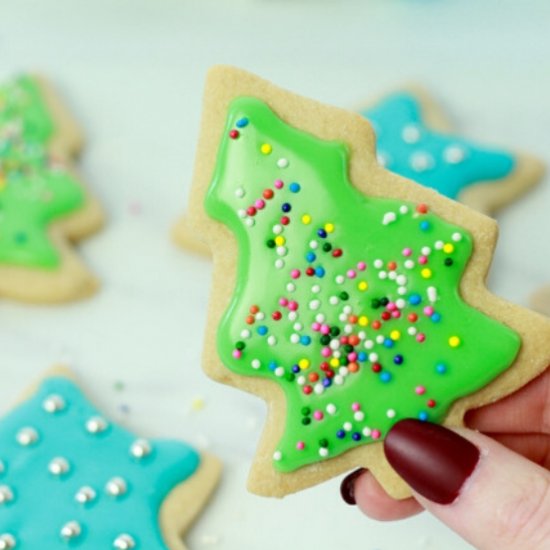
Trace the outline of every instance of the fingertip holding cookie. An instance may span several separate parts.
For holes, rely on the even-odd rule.
[[[186,550],[181,537],[211,496],[219,480],[221,469],[220,462],[212,456],[202,453],[179,441],[142,439],[105,418],[86,398],[76,383],[75,375],[63,365],[49,369],[41,381],[29,389],[12,411],[0,419],[0,498],[0,524],[0,541],[13,541],[13,548],[56,548],[66,544],[103,548]],[[32,495],[47,495],[48,506]]]
[[[262,397],[268,404],[268,418],[249,477],[249,490],[262,495],[284,496],[358,467],[368,468],[392,496],[402,499],[411,493],[384,458],[381,442],[393,424],[406,417],[462,427],[465,411],[509,394],[539,374],[550,361],[550,321],[490,294],[484,284],[497,237],[496,221],[386,170],[376,162],[374,132],[362,116],[296,96],[244,71],[229,67],[216,67],[209,71],[187,224],[207,244],[214,256],[214,272],[203,358],[204,369],[212,378]]]
[[[449,198],[457,200],[489,216],[515,200],[541,181],[545,171],[544,163],[532,155],[483,146],[456,134],[447,116],[441,107],[427,91],[419,86],[409,86],[388,94],[360,111],[374,127],[377,135],[377,155],[379,162],[389,170],[436,190]]]
[[[0,296],[18,300],[42,303],[62,302],[88,296],[94,292],[98,284],[71,247],[72,243],[89,236],[101,228],[104,218],[102,209],[98,201],[84,184],[72,165],[73,157],[81,150],[82,134],[76,123],[50,85],[43,77],[24,75],[0,87],[0,136],[2,143],[0,150],[0,206],[2,213],[0,220]]]
[[[550,285],[547,285],[540,288],[534,293],[530,296],[529,302],[530,306],[536,311],[549,317],[550,317]]]

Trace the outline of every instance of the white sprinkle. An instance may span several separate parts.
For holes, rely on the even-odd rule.
[[[336,350],[337,351],[333,351],[333,357],[337,359],[341,358],[342,355],[340,351]]]
[[[276,252],[279,256],[284,257],[287,253],[287,248],[283,246],[279,246],[276,248]]]
[[[462,240],[462,234],[458,232],[456,232],[452,234],[452,239],[454,242],[458,242]]]
[[[379,271],[378,275],[379,279],[383,280],[387,278],[387,274],[388,275],[386,271]]]
[[[382,335],[377,335],[376,338],[376,343],[381,344],[383,344],[385,340],[385,337]]]
[[[300,341],[300,337],[298,334],[294,333],[290,336],[290,339],[291,343],[296,344],[298,344]]]
[[[404,299],[400,298],[395,301],[395,304],[398,309],[404,309],[406,306],[406,302]]]
[[[343,425],[343,429],[348,432],[352,430],[353,428],[351,422],[345,422]]]
[[[285,262],[282,258],[278,258],[274,263],[274,264],[277,269],[281,269],[285,266]]]
[[[411,144],[417,143],[420,139],[421,135],[421,131],[417,124],[409,124],[404,126],[401,133],[402,138],[406,143]]]
[[[388,212],[384,214],[382,222],[383,225],[388,225],[396,220],[396,214],[393,212]]]
[[[243,219],[247,217],[247,213],[246,210],[242,209],[239,209],[237,212],[239,218]]]
[[[401,286],[402,286],[406,285],[408,280],[406,275],[402,274],[401,274],[396,277],[396,283]]]
[[[365,340],[366,336],[366,332],[362,330],[363,331],[359,331],[358,336],[360,339],[361,340]]]
[[[321,304],[320,300],[316,299],[315,300],[311,300],[309,303],[309,309],[313,310],[317,310],[320,306]]]
[[[342,375],[338,374],[339,375],[335,375],[333,379],[335,384],[337,385],[341,385],[344,383],[344,379]]]
[[[362,431],[362,432],[365,437],[370,437],[371,433],[372,433],[371,429],[369,427],[365,427]]]
[[[354,419],[357,421],[363,421],[365,416],[364,412],[360,411],[356,411],[354,414]]]
[[[273,226],[272,230],[274,234],[278,235],[282,233],[283,231],[283,226],[279,224],[277,224]]]
[[[319,455],[324,458],[328,456],[329,454],[329,452],[327,448],[323,447],[322,446],[319,450]]]
[[[237,198],[241,198],[245,196],[245,192],[244,188],[240,187],[238,187],[235,191],[235,195]]]
[[[352,312],[353,311],[351,306],[350,305],[346,305],[345,307],[344,305],[343,311],[345,314],[350,315]]]
[[[392,280],[396,280],[398,275],[397,275],[396,271],[390,271],[388,274],[389,279]]]
[[[303,325],[300,323],[298,322],[293,325],[294,330],[299,332],[300,331],[303,329]]]
[[[264,319],[265,318],[265,314],[263,312],[259,312],[255,314],[255,319],[260,321]]]
[[[407,259],[404,263],[405,268],[410,269],[414,268],[415,267],[415,263],[413,260],[409,259]]]
[[[364,342],[364,347],[367,349],[372,349],[374,346],[374,341],[369,339]]]
[[[282,459],[282,455],[281,451],[275,451],[273,455],[273,459],[276,461],[280,461]]]
[[[255,225],[255,221],[254,218],[248,217],[250,218],[246,218],[245,223],[248,227],[253,227]]]
[[[330,349],[335,350],[339,349],[340,347],[340,343],[338,339],[332,339],[329,344]]]
[[[349,370],[347,367],[343,366],[339,368],[339,374],[344,377],[345,377],[349,374]]]
[[[376,259],[373,263],[374,267],[377,269],[381,269],[383,266],[383,261],[380,259]]]
[[[407,287],[403,286],[399,286],[397,290],[398,294],[402,296],[403,294],[404,296],[407,292]]]
[[[298,318],[298,312],[296,311],[290,311],[288,314],[288,319],[293,322]]]
[[[313,285],[311,289],[312,293],[316,294],[320,292],[321,288],[320,285]]]
[[[267,339],[267,341],[268,345],[273,346],[277,343],[277,340],[275,336],[274,335],[270,335]]]
[[[350,324],[346,324],[344,327],[344,333],[347,334],[351,334],[353,331],[353,326]]]
[[[319,313],[315,316],[315,320],[319,323],[323,323],[325,320],[325,315],[323,313]]]
[[[298,384],[302,386],[303,385],[306,383],[306,379],[305,376],[301,375],[296,379]]]
[[[421,254],[425,256],[429,256],[431,252],[431,248],[427,246],[425,246],[421,248]]]
[[[467,152],[462,146],[458,145],[448,145],[443,151],[443,157],[446,162],[450,164],[458,164],[464,161],[466,157]]]
[[[318,248],[318,242],[315,240],[311,240],[309,244],[309,247],[314,250]]]
[[[251,363],[252,368],[256,369],[256,370],[260,368],[261,367],[261,363],[259,359],[253,359]]]
[[[404,205],[400,206],[399,210],[401,214],[407,214],[409,211],[409,209],[407,205]]]
[[[437,298],[437,290],[435,287],[431,286],[427,288],[427,294],[429,301],[433,303],[436,302]]]
[[[295,292],[296,288],[296,285],[293,283],[288,283],[286,286],[287,291],[290,292]]]
[[[331,403],[326,406],[326,410],[328,414],[334,415],[336,412],[336,406],[333,404]]]
[[[339,298],[336,296],[331,296],[329,299],[329,304],[333,305],[334,306],[338,304],[339,302]]]
[[[435,242],[434,246],[436,249],[437,250],[441,250],[444,246],[444,242],[440,240],[439,240]]]
[[[280,168],[287,168],[289,165],[289,161],[285,158],[280,158],[277,162],[277,166]]]
[[[251,331],[247,329],[245,329],[241,331],[241,338],[243,338],[247,339],[251,337]]]
[[[369,361],[373,363],[377,362],[379,357],[377,353],[373,352],[369,354]]]
[[[337,284],[343,284],[345,281],[345,277],[343,275],[340,275],[336,276],[335,280]]]
[[[412,326],[408,328],[407,331],[409,335],[413,336],[417,334],[417,329],[414,327]]]
[[[396,411],[392,409],[388,409],[386,413],[387,417],[390,418],[394,418],[396,415]]]
[[[339,321],[344,322],[346,322],[348,318],[348,317],[345,313],[341,313],[339,316]]]
[[[325,391],[325,388],[322,383],[317,383],[316,385],[315,383],[314,390],[315,394],[320,395]]]
[[[434,159],[428,152],[419,151],[412,154],[410,158],[410,164],[411,168],[417,172],[422,172],[426,171],[430,169],[434,166]]]
[[[281,365],[274,370],[274,374],[278,377],[280,377],[284,376],[285,372],[284,368]]]

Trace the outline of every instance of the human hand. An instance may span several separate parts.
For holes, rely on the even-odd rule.
[[[521,548],[532,550],[550,549],[550,369],[514,394],[496,403],[471,412],[467,415],[466,422],[470,429],[452,430],[414,420],[405,420],[397,423],[387,436],[384,445],[386,456],[394,468],[412,486],[414,497],[397,501],[388,496],[369,471],[361,470],[349,475],[342,483],[342,496],[349,504],[356,504],[367,515],[378,520],[395,520],[410,516],[427,509],[480,550],[509,550]]]

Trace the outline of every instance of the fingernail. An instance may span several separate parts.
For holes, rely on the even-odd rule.
[[[407,418],[396,423],[389,432],[384,442],[384,451],[387,459],[394,469],[416,492],[435,503],[450,504],[457,498],[465,482],[472,474],[479,460],[480,454],[478,448],[469,441],[450,430],[438,425]]]
[[[355,494],[355,482],[358,477],[366,470],[361,468],[346,476],[343,480],[340,487],[340,491],[342,498],[347,504],[352,505],[356,505]]]

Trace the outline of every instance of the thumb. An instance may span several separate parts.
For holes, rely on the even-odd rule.
[[[464,429],[453,431],[440,426],[415,420],[403,420],[394,425],[384,441],[384,451],[389,462],[401,477],[411,486],[418,501],[428,510],[478,549],[483,550],[514,550],[518,549],[541,550],[550,548],[550,472],[509,450],[495,441],[479,433]]]

